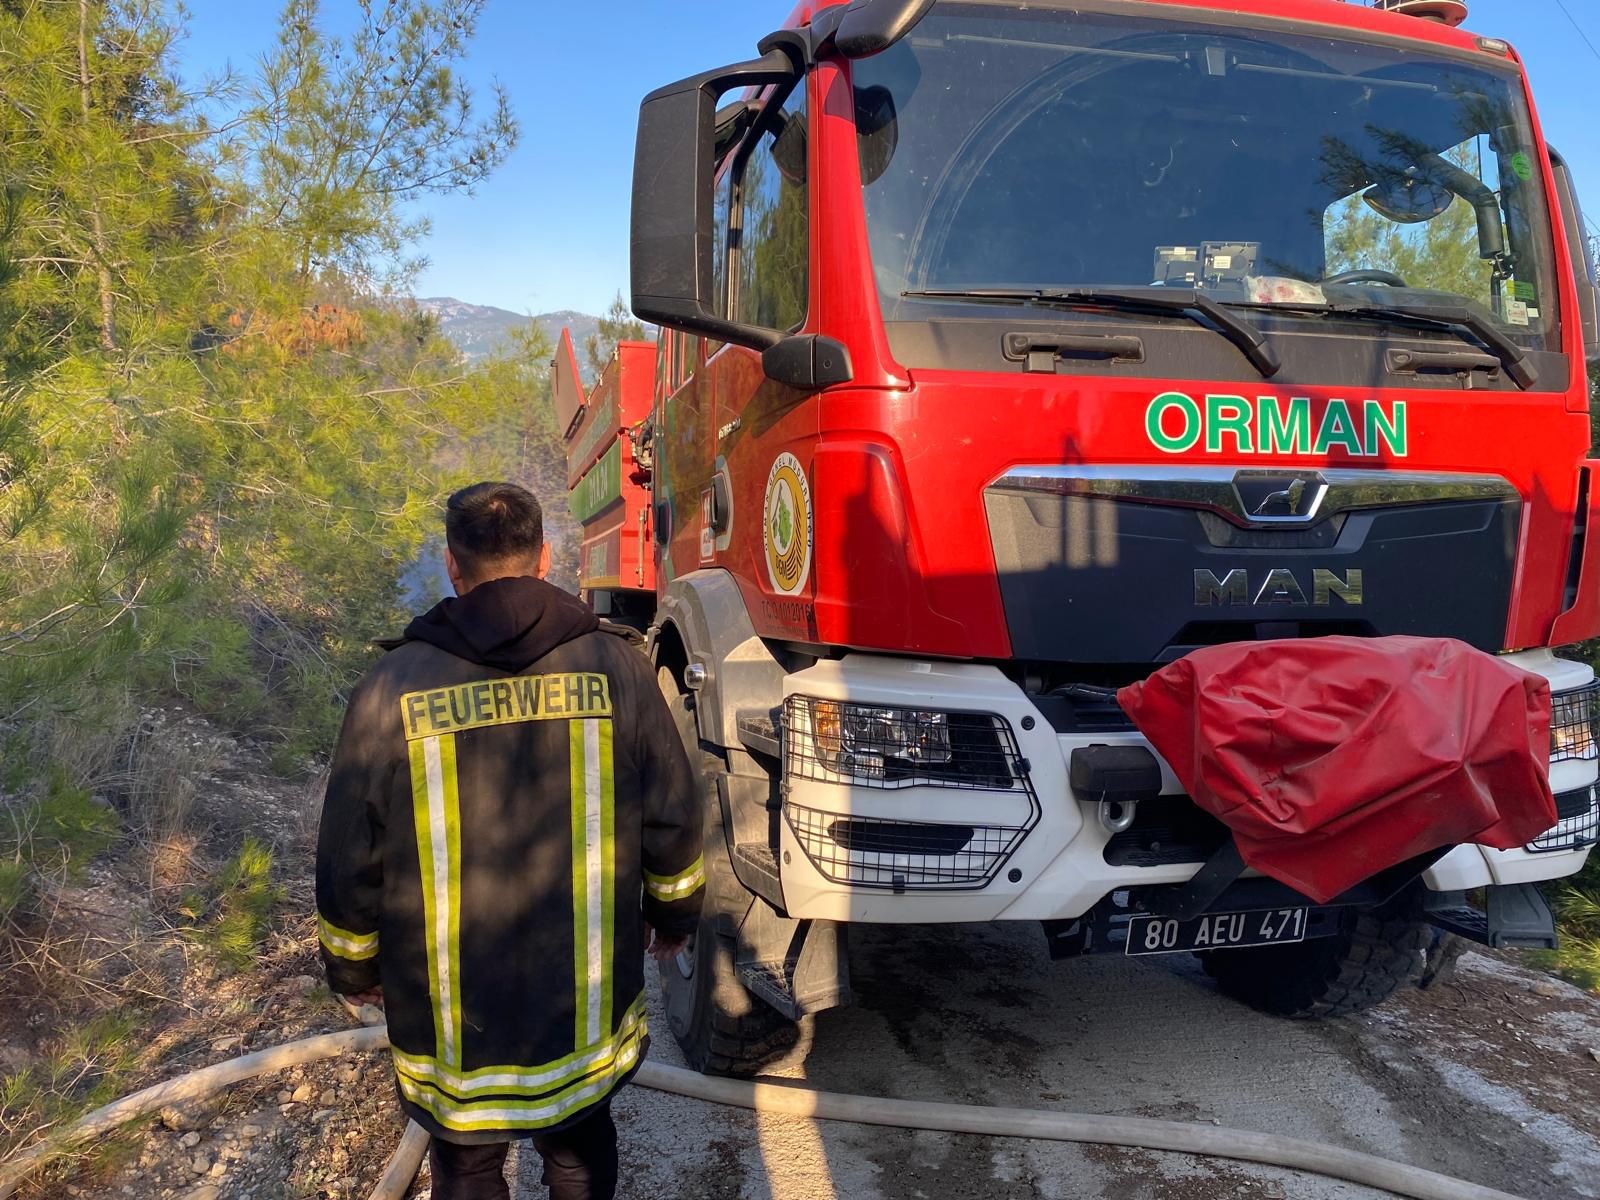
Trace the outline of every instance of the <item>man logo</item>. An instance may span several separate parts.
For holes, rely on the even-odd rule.
[[[1271,568],[1255,583],[1246,570],[1235,568],[1221,578],[1208,569],[1195,569],[1193,573],[1195,606],[1306,606],[1331,607],[1336,598],[1344,605],[1359,606],[1364,603],[1363,574],[1362,569],[1351,569],[1341,574],[1330,569],[1314,568],[1311,574],[1310,600],[1300,581],[1289,568]]]
[[[1328,490],[1328,484],[1319,472],[1241,471],[1234,476],[1233,485],[1242,513],[1253,523],[1304,523],[1316,519]]]

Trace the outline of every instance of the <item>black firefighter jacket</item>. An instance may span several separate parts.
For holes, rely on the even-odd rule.
[[[525,577],[486,583],[414,620],[400,643],[364,678],[352,696],[333,762],[319,833],[316,891],[321,949],[331,988],[345,994],[382,984],[400,1095],[411,1118],[449,1141],[485,1141],[571,1123],[627,1081],[645,1053],[642,921],[672,936],[693,931],[702,899],[701,827],[688,760],[646,658],[619,636],[603,631],[587,606],[548,583]]]

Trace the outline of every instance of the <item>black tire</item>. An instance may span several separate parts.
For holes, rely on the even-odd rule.
[[[698,928],[682,955],[659,966],[669,1026],[691,1069],[710,1075],[750,1075],[796,1044],[798,1025],[749,992],[738,980],[735,967],[737,925],[754,899],[733,876],[723,831],[716,787],[723,760],[701,748],[689,697],[681,690],[674,672],[663,666],[658,671],[658,682],[668,702],[700,784],[706,818],[704,854],[707,893]]]
[[[1416,919],[1410,906],[1398,911],[1371,910],[1358,913],[1348,928],[1336,935],[1290,945],[1207,952],[1199,956],[1204,968],[1226,994],[1263,1013],[1297,1019],[1321,1019],[1350,1015],[1375,1007],[1420,977],[1432,927]]]

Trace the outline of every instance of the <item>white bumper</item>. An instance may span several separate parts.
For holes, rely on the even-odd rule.
[[[1077,918],[1118,888],[1188,881],[1199,868],[1196,862],[1141,867],[1106,863],[1104,851],[1111,836],[1097,820],[1097,799],[1076,794],[1067,781],[1072,749],[1093,744],[1150,744],[1135,732],[1057,733],[1021,689],[994,667],[851,654],[787,676],[784,694],[895,708],[994,714],[1005,722],[1025,763],[1030,788],[1001,791],[930,785],[889,788],[785,775],[780,857],[784,901],[791,917],[879,923],[928,923]],[[1582,869],[1588,849],[1538,853],[1466,845],[1457,848],[1424,875],[1428,888],[1444,891],[1561,878]],[[964,851],[942,856],[896,850],[893,826],[876,821],[970,826],[976,832]],[[1591,668],[1538,651],[1511,657],[1518,666],[1547,676],[1558,693],[1593,681]],[[1594,785],[1598,763],[1591,759],[1554,763],[1551,782],[1556,793]],[[871,848],[864,850],[829,834],[840,820],[876,830]],[[1182,795],[1183,788],[1162,761],[1163,795]]]

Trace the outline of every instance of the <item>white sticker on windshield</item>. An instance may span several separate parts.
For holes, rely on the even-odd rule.
[[[1527,310],[1527,314],[1530,319],[1535,320],[1540,319],[1540,310],[1529,307]]]
[[[1508,300],[1505,306],[1506,320],[1512,324],[1526,326],[1530,324],[1529,309],[1525,302],[1518,300]]]

